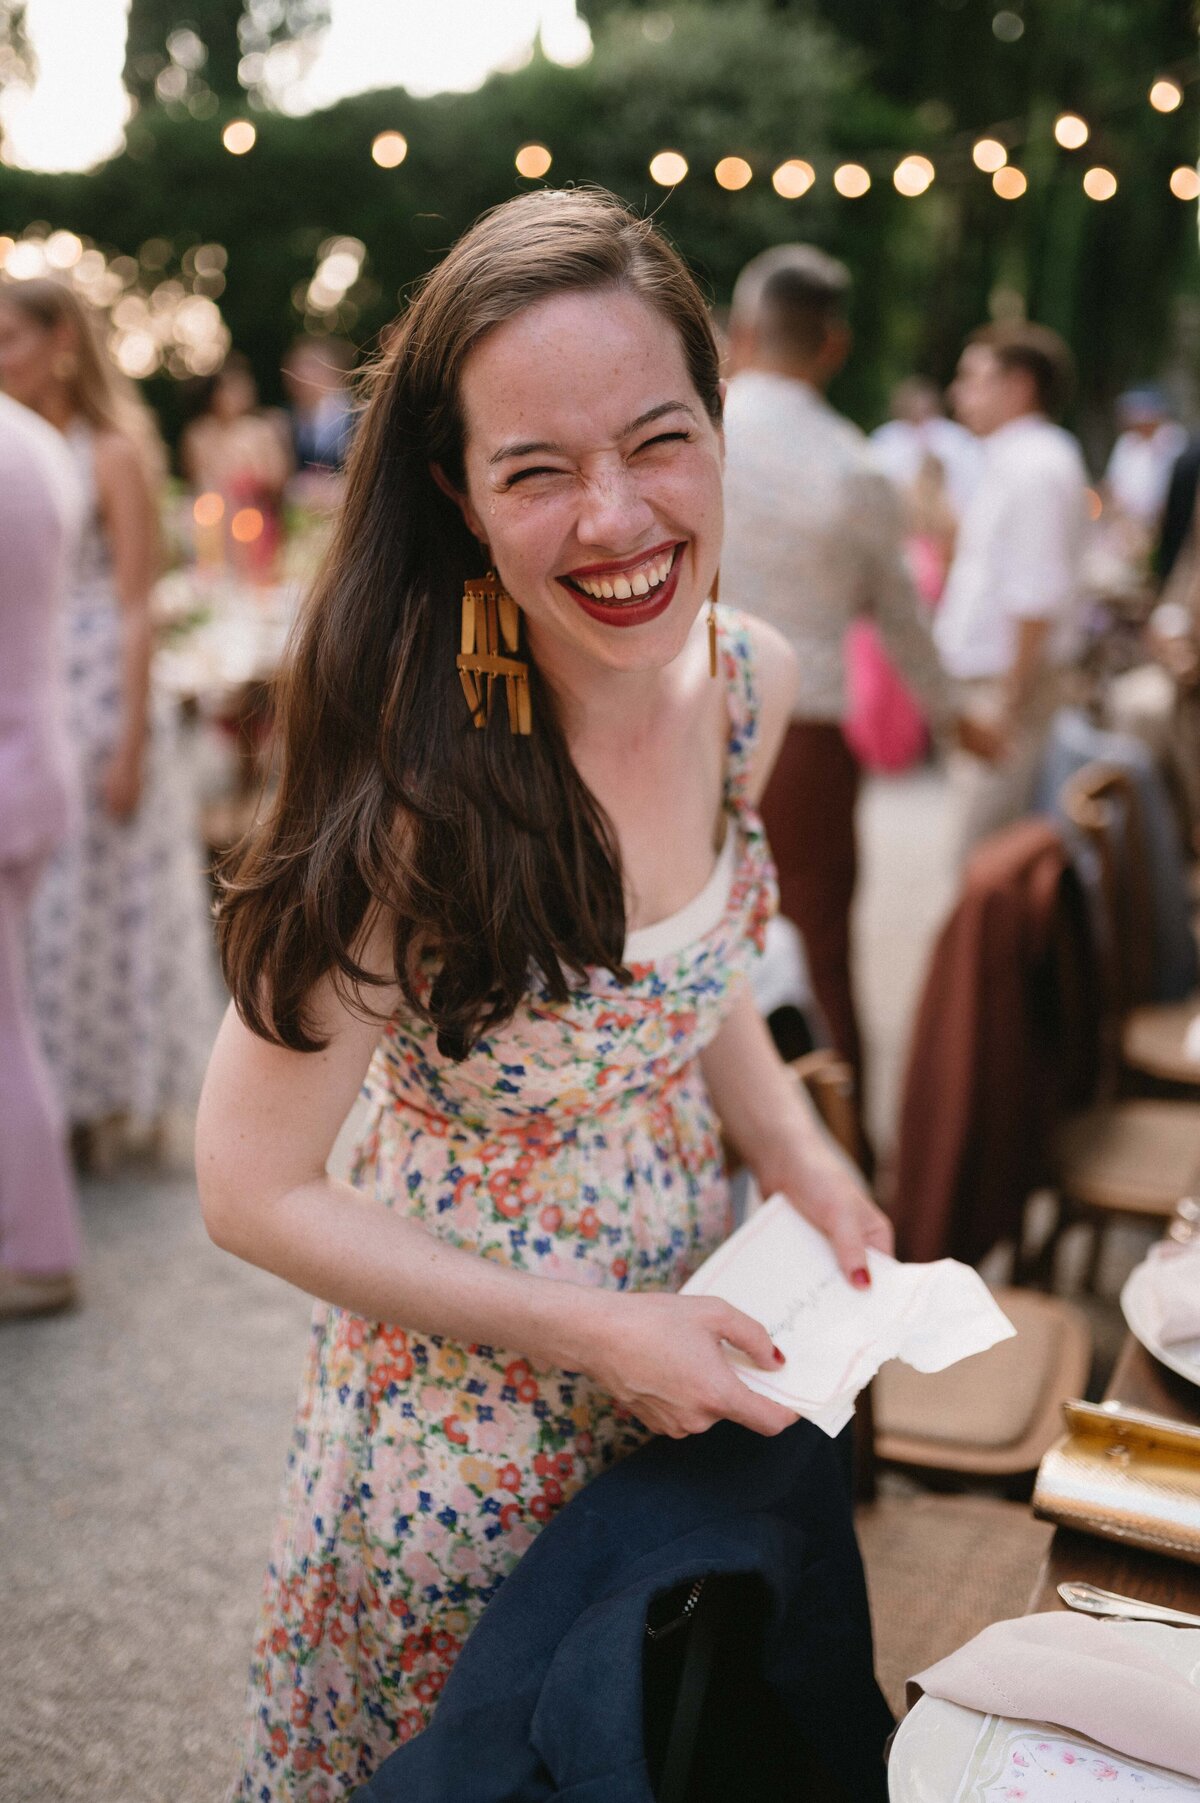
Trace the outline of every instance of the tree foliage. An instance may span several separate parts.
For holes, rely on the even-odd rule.
[[[126,153],[89,176],[2,175],[0,229],[15,233],[38,218],[133,254],[147,238],[222,242],[230,251],[222,304],[236,343],[253,357],[269,394],[322,242],[340,233],[360,238],[368,256],[343,324],[365,344],[397,309],[404,292],[478,212],[525,186],[512,166],[517,145],[537,139],[553,150],[550,183],[597,182],[654,211],[721,304],[745,260],[769,243],[803,237],[845,258],[854,272],[856,353],[836,398],[866,424],[881,418],[888,385],[913,367],[948,377],[964,334],[999,304],[1019,305],[1065,332],[1081,359],[1081,423],[1094,429],[1118,385],[1160,369],[1174,301],[1195,280],[1195,213],[1168,193],[1169,170],[1196,157],[1196,100],[1165,119],[1145,103],[1151,78],[1196,50],[1184,0],[1026,0],[1024,36],[1008,45],[993,37],[991,0],[915,0],[901,8],[866,0],[730,0],[651,7],[587,0],[596,52],[584,67],[564,70],[541,57],[471,94],[416,100],[401,91],[366,93],[306,119],[258,113],[259,143],[248,157],[230,158],[221,147],[220,124],[247,104],[237,78],[238,24],[252,13],[259,31],[317,30],[317,0],[206,0],[135,0],[130,56],[164,52],[170,32],[188,23],[208,50],[201,72],[219,101],[211,119],[146,99],[131,125]],[[969,159],[974,136],[997,125],[1030,178],[1025,200],[1005,204]],[[920,200],[900,199],[889,178],[898,154],[921,149],[935,160],[938,180]],[[819,180],[800,201],[781,200],[768,179],[779,160],[800,156],[812,162]],[[1094,122],[1086,152],[1060,152],[1050,131],[1056,111],[1069,105]],[[864,199],[840,200],[828,178],[843,159],[867,162],[875,181]],[[689,177],[672,191],[655,186],[646,169],[651,155],[668,146],[688,157]],[[1101,206],[1084,198],[1079,178],[1088,161],[1109,163],[1121,183],[1115,199]],[[410,152],[399,169],[378,169],[369,156],[373,135],[390,127],[406,134]],[[713,164],[728,153],[746,156],[756,175],[749,188],[728,194],[713,181]]]

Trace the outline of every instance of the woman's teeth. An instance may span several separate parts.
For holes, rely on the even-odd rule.
[[[576,577],[571,579],[577,587],[592,598],[623,600],[644,596],[665,581],[670,573],[674,559],[674,550],[655,561],[610,578]]]

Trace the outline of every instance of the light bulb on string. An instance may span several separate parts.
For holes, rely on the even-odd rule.
[[[1060,115],[1055,122],[1054,135],[1057,142],[1062,148],[1073,151],[1082,148],[1087,142],[1090,135],[1090,129],[1085,121],[1079,115],[1067,112]]]
[[[738,191],[747,186],[752,178],[753,172],[750,164],[743,158],[736,156],[729,156],[721,159],[715,167],[714,176],[719,186],[730,191]]]
[[[1169,179],[1170,191],[1176,198],[1186,202],[1193,202],[1200,198],[1200,174],[1193,166],[1185,165],[1175,168]]]
[[[1022,171],[1012,166],[1006,166],[993,173],[992,183],[994,191],[998,197],[1009,201],[1018,199],[1026,193],[1028,184],[1027,179]]]
[[[1164,114],[1174,112],[1182,104],[1183,92],[1178,83],[1169,78],[1160,78],[1154,82],[1149,91],[1149,103],[1157,111]]]
[[[250,121],[238,119],[227,124],[222,133],[222,142],[227,151],[231,154],[240,156],[246,154],[253,148],[257,138],[256,128]]]
[[[976,142],[972,151],[972,157],[976,167],[986,173],[993,174],[1007,163],[1007,149],[1000,141],[993,138],[984,137]]]
[[[871,179],[867,170],[861,165],[854,163],[849,163],[838,166],[833,175],[833,184],[837,192],[844,198],[859,198],[867,193],[871,185]]]
[[[815,172],[812,165],[802,159],[789,159],[776,168],[772,177],[772,184],[776,192],[784,199],[795,199],[804,195],[815,183]]]
[[[398,167],[404,160],[408,151],[408,144],[404,135],[397,131],[389,130],[378,134],[373,141],[371,153],[373,160],[379,167],[387,169]]]
[[[910,155],[902,159],[893,173],[893,182],[897,192],[906,197],[915,197],[925,193],[935,179],[935,167],[929,159],[920,155]]]
[[[515,156],[515,166],[519,174],[525,179],[538,179],[548,172],[552,163],[552,155],[548,148],[541,143],[531,142],[520,147]]]
[[[1101,202],[1109,200],[1116,194],[1118,186],[1117,179],[1110,170],[1101,166],[1097,166],[1087,170],[1082,183],[1085,194],[1094,201]]]
[[[653,180],[660,185],[667,187],[676,185],[684,179],[688,172],[688,163],[681,153],[671,150],[663,150],[654,156],[649,165],[649,172]]]

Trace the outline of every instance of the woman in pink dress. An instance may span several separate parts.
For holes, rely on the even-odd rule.
[[[605,195],[537,193],[486,214],[430,275],[391,339],[356,443],[339,532],[295,645],[282,708],[282,773],[276,806],[229,875],[220,928],[234,1005],[218,1038],[200,1114],[197,1159],[207,1224],[217,1242],[318,1295],[312,1342],[253,1664],[249,1733],[235,1797],[327,1803],[345,1796],[426,1721],[471,1624],[541,1527],[587,1479],[658,1431],[681,1437],[728,1417],[769,1435],[794,1419],[734,1376],[722,1340],[770,1370],[777,1356],[763,1327],[724,1303],[674,1293],[729,1229],[718,1119],[767,1191],[781,1190],[831,1237],[849,1281],[866,1283],[865,1248],[890,1244],[888,1227],[791,1082],[753,1005],[747,981],[775,895],[756,802],[787,719],[793,679],[790,653],[772,631],[712,606],[722,531],[720,391],[711,325],[689,272],[651,226]],[[330,1147],[365,1078],[367,1115],[350,1184],[326,1174]]]

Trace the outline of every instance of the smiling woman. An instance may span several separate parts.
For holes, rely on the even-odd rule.
[[[280,720],[283,768],[277,801],[228,874],[219,927],[234,1004],[218,1039],[198,1122],[197,1163],[206,1222],[217,1243],[322,1297],[254,1660],[252,1723],[237,1799],[335,1803],[426,1722],[466,1634],[538,1530],[584,1482],[656,1431],[682,1437],[729,1418],[766,1435],[792,1424],[790,1412],[738,1382],[721,1342],[771,1370],[780,1358],[760,1324],[720,1302],[674,1294],[729,1228],[718,1114],[767,1191],[781,1190],[831,1237],[848,1276],[889,1230],[797,1094],[755,1013],[746,982],[773,903],[773,876],[755,804],[786,721],[794,674],[783,641],[726,613],[714,683],[700,611],[713,586],[722,530],[720,394],[712,332],[693,278],[652,226],[604,194],[524,195],[482,218],[427,279],[393,336],[353,450],[344,515],[293,651]],[[532,685],[532,731],[512,733],[501,708],[477,731],[459,674],[513,675]],[[329,1150],[365,1076],[369,1110],[349,1185],[328,1175]],[[487,630],[460,665],[460,629],[482,604]]]

